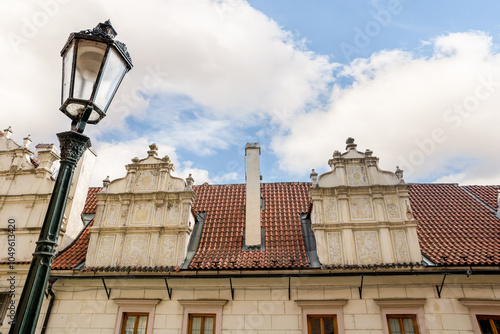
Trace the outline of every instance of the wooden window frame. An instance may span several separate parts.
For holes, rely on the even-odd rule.
[[[215,333],[216,327],[216,321],[217,319],[216,314],[207,314],[191,313],[190,315],[189,313],[189,318],[188,333],[191,333],[192,331],[192,321],[193,317],[200,317],[202,318],[202,322],[200,330],[200,334],[205,334],[204,329],[204,324],[205,318],[213,318],[213,324],[212,333]]]
[[[497,327],[492,324],[492,320],[500,320],[500,316],[496,315],[477,315],[476,317],[478,324],[480,319],[483,320],[489,320],[490,325],[493,330],[494,334],[500,334],[496,328]]]
[[[404,299],[374,299],[375,303],[379,306],[382,319],[382,329],[384,334],[390,334],[389,324],[388,320],[390,316],[414,316],[417,330],[418,328],[418,333],[428,333],[425,320],[423,307],[427,299],[415,298],[414,299],[408,298]]]
[[[147,314],[148,316],[146,331],[146,334],[153,334],[155,311],[156,306],[162,299],[112,299],[118,306],[117,315],[115,325],[115,329],[114,334],[123,334],[123,322],[125,318],[125,314]]]
[[[301,316],[302,330],[302,334],[309,334],[309,325],[308,316],[335,316],[336,320],[335,325],[338,333],[344,333],[343,306],[347,304],[347,299],[336,299],[334,300],[295,300],[296,304],[302,309]]]
[[[337,319],[337,315],[335,314],[320,314],[322,315],[314,314],[308,314],[307,317],[307,326],[308,334],[311,334],[311,324],[310,320],[312,319],[319,318],[319,319],[326,318],[333,318],[334,333],[335,332],[336,334],[340,333],[338,332]],[[324,321],[321,321],[321,334],[325,334],[324,329]]]
[[[223,307],[227,302],[227,300],[212,299],[210,300],[206,300],[177,300],[183,307],[183,315],[181,329],[181,334],[186,334],[190,333],[190,326],[191,322],[190,320],[192,316],[207,315],[215,315],[214,330],[213,334],[221,334],[222,330],[222,311]]]
[[[125,334],[126,326],[126,318],[130,316],[132,316],[136,317],[136,318],[134,326],[134,332],[136,332],[132,334],[137,334],[137,326],[139,317],[144,316],[146,316],[147,320],[146,321],[146,333],[148,332],[149,318],[149,313],[129,312],[124,312],[123,315],[122,325],[121,334]]]
[[[389,319],[393,318],[398,319],[399,319],[399,322],[400,328],[403,334],[407,334],[404,328],[404,325],[402,320],[405,318],[411,318],[412,320],[413,326],[415,333],[415,334],[419,334],[420,332],[419,327],[417,322],[417,318],[416,314],[387,314],[386,318],[389,334],[392,334],[390,327],[390,324]]]
[[[479,316],[486,316],[495,317],[500,316],[500,300],[488,299],[480,299],[460,298],[459,300],[462,305],[466,306],[469,310],[469,314],[471,321],[473,330],[475,334],[482,334],[477,318]]]

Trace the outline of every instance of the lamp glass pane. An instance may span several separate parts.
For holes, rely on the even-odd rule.
[[[96,96],[95,101],[96,106],[104,112],[106,112],[107,107],[120,83],[122,78],[125,73],[127,68],[125,63],[122,59],[118,53],[114,48],[110,48],[110,49],[103,72]]]
[[[85,40],[80,40],[78,47],[75,74],[74,92],[73,97],[77,99],[88,100],[91,98],[92,92],[103,60],[107,45],[105,43],[101,43]]]
[[[68,49],[63,57],[63,71],[62,94],[62,99],[61,104],[63,104],[69,96],[70,89],[71,83],[71,76],[73,60],[74,48],[74,43],[72,43],[71,47]]]

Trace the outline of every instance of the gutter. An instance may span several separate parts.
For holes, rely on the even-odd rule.
[[[48,295],[50,295],[50,299],[46,314],[44,320],[42,328],[40,334],[45,334],[48,326],[48,324],[52,309],[55,298],[55,295],[52,289],[53,284],[54,284],[57,279],[57,278],[50,277],[49,279],[49,283],[47,291]]]
[[[377,276],[381,277],[390,276],[413,276],[446,275],[461,275],[465,276],[470,275],[500,275],[500,269],[485,269],[487,270],[474,269],[472,273],[468,273],[469,267],[462,269],[450,269],[431,271],[386,271],[382,272],[370,271],[342,272],[335,272],[331,271],[319,273],[302,273],[298,272],[290,273],[267,273],[257,274],[231,273],[204,274],[197,272],[191,275],[178,275],[174,274],[152,275],[92,275],[85,276],[67,275],[58,275],[50,276],[50,278],[55,280],[60,279],[74,279],[78,280],[83,279],[158,279],[166,278],[171,279],[207,279],[230,278],[281,278],[296,277],[300,278],[311,277],[346,277]]]

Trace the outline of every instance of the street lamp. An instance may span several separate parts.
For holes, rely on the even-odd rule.
[[[132,67],[131,59],[124,44],[114,40],[116,33],[109,20],[104,23],[99,23],[95,28],[71,34],[61,53],[63,60],[62,103],[60,110],[72,119],[71,131],[57,134],[61,145],[61,156],[59,172],[53,191],[32,260],[29,271],[17,310],[15,322],[8,333],[34,333],[42,304],[44,293],[50,273],[51,266],[55,253],[62,220],[75,167],[85,150],[90,147],[90,139],[82,134],[87,123],[96,124],[103,118],[124,76]]]

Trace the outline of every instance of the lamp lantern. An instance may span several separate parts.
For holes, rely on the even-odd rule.
[[[94,28],[81,31],[70,35],[61,53],[63,59],[61,103],[60,110],[73,120],[72,129],[82,133],[86,123],[96,124],[103,118],[125,74],[131,69],[133,65],[125,44],[113,39],[117,34],[108,19],[105,23],[100,23]]]

